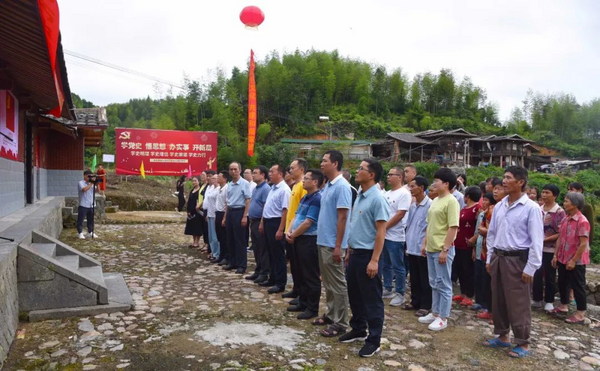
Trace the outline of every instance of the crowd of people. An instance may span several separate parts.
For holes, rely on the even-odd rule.
[[[200,239],[204,238],[204,248],[211,262],[240,275],[246,274],[248,250],[252,250],[256,263],[254,272],[244,278],[265,288],[269,294],[278,294],[291,299],[287,312],[297,312],[298,320],[310,320],[324,337],[336,337],[343,343],[364,341],[359,356],[369,357],[379,352],[386,304],[414,312],[417,321],[435,332],[447,328],[453,303],[472,309],[477,318],[493,323],[496,336],[484,342],[483,347],[512,348],[508,354],[517,358],[528,356],[531,331],[531,309],[542,309],[552,316],[563,316],[568,324],[584,323],[586,310],[585,269],[590,262],[589,247],[593,234],[593,209],[586,204],[581,183],[570,183],[562,207],[557,202],[561,190],[553,184],[545,185],[541,191],[528,187],[528,171],[521,166],[508,166],[501,178],[493,177],[477,185],[467,186],[467,175],[455,174],[450,168],[439,168],[431,183],[412,165],[394,166],[385,175],[388,181],[382,184],[383,166],[375,159],[364,159],[354,173],[355,189],[350,183],[351,173],[343,169],[344,157],[339,151],[331,150],[323,154],[320,169],[311,169],[305,159],[296,157],[288,167],[281,164],[243,169],[240,163],[232,162],[226,171],[204,171],[199,178],[193,178],[193,188],[188,196],[185,233],[194,237],[190,248],[201,248]],[[319,314],[322,285],[325,290],[325,311]],[[293,282],[291,291],[284,292],[288,282],[288,261]],[[569,304],[574,300],[577,311],[569,316]],[[183,176],[178,183],[179,195],[183,193]],[[560,304],[554,307],[556,290],[560,296]],[[458,283],[457,293],[453,296],[453,281]],[[410,296],[406,296],[407,281],[410,286]]]

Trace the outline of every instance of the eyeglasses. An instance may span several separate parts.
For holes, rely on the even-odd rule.
[[[366,168],[365,168],[361,166],[359,166],[358,169],[358,171],[369,171],[368,167]]]
[[[312,181],[313,179],[309,177],[304,177],[303,180],[306,181]]]

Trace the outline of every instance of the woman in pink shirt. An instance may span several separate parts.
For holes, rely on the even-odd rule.
[[[561,304],[549,313],[556,314],[568,314],[569,288],[573,289],[577,306],[577,313],[566,319],[566,323],[579,324],[584,323],[584,319],[586,307],[586,294],[585,290],[586,282],[585,275],[586,265],[590,264],[589,251],[589,238],[590,226],[588,221],[581,212],[585,202],[584,196],[579,193],[570,192],[565,197],[563,206],[567,215],[560,224],[559,231],[559,237],[556,244],[552,265],[558,269],[558,282]]]

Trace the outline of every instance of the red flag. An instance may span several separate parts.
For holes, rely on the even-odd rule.
[[[56,0],[38,0],[38,6],[46,41],[48,50],[51,68],[53,74],[58,102],[58,106],[54,108],[49,112],[56,117],[61,117],[62,108],[64,101],[64,95],[62,89],[62,83],[59,77],[60,73],[56,68],[57,51],[59,40],[59,36],[60,32],[59,27],[59,8]]]
[[[256,133],[257,114],[256,93],[254,70],[255,70],[254,55],[253,51],[251,49],[251,55],[249,71],[249,82],[248,105],[248,155],[252,157],[254,154],[254,149]]]

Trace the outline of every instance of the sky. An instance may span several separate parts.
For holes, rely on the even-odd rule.
[[[193,79],[210,80],[218,67],[229,73],[235,65],[245,70],[251,47],[260,61],[273,51],[280,53],[311,50],[338,50],[341,55],[384,66],[389,70],[400,68],[411,78],[418,73],[430,72],[437,73],[443,68],[451,69],[459,81],[467,75],[477,85],[485,89],[489,100],[498,106],[500,120],[507,120],[513,107],[520,106],[529,89],[543,93],[563,92],[573,94],[580,103],[600,97],[600,0],[563,1],[559,0],[513,0],[491,1],[484,0],[370,1],[307,0],[295,2],[278,0],[239,1],[172,0],[168,1],[142,0],[59,0],[62,48],[176,83],[181,83],[184,74]],[[98,105],[128,101],[132,98],[159,97],[152,81],[116,71],[66,55],[71,90]],[[258,5],[265,14],[265,21],[257,31],[246,30],[239,18],[240,11],[247,5]]]

